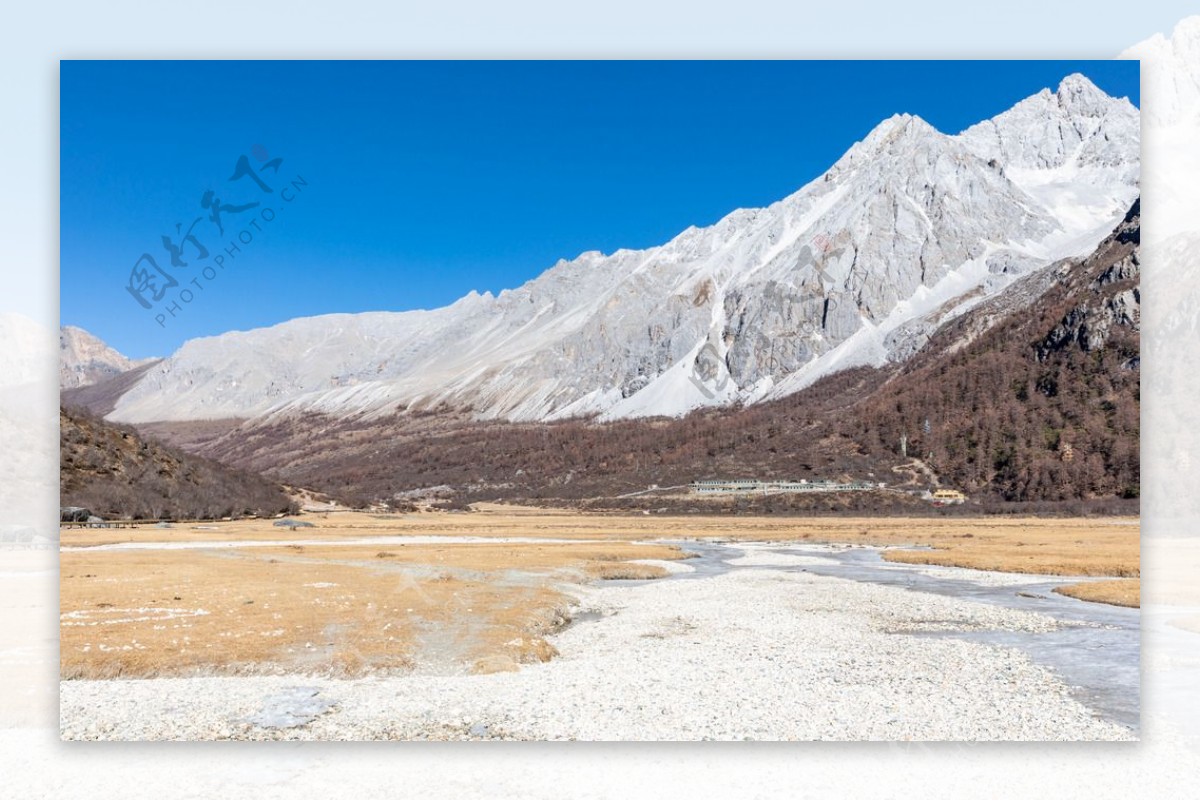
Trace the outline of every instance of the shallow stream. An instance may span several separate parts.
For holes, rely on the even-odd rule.
[[[883,548],[863,546],[843,547],[809,546],[786,543],[754,543],[752,552],[819,557],[830,562],[798,565],[733,565],[729,561],[744,555],[743,545],[702,540],[668,541],[695,556],[685,561],[694,571],[674,574],[656,581],[688,581],[717,576],[737,570],[768,570],[808,573],[932,593],[1044,614],[1063,623],[1059,629],[1044,633],[1000,631],[935,632],[907,636],[947,637],[1019,649],[1035,662],[1054,671],[1072,689],[1073,696],[1102,717],[1129,727],[1136,733],[1139,728],[1140,688],[1140,610],[1078,600],[1052,592],[1055,587],[1096,578],[1082,577],[1003,576],[999,581],[988,580],[998,574],[982,572],[973,580],[969,571],[883,561]]]

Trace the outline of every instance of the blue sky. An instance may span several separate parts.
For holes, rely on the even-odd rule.
[[[1136,61],[855,62],[310,62],[64,61],[61,65],[61,321],[88,329],[130,356],[167,355],[189,338],[324,313],[427,308],[448,304],[472,289],[497,292],[535,277],[558,260],[587,251],[658,245],[690,225],[709,225],[735,208],[767,205],[816,177],[881,120],[897,112],[916,113],[944,132],[956,132],[1080,71],[1109,93],[1139,102]],[[127,288],[134,263],[153,274],[142,253],[180,282],[155,302],[153,285],[141,293],[151,308],[143,308]],[[201,199],[211,189],[224,205],[221,234]],[[263,191],[249,174],[231,182],[240,156],[271,192]],[[177,222],[208,252],[206,259],[175,230]],[[164,235],[181,248],[179,268],[163,245]],[[239,247],[216,269],[213,261],[235,242]]]

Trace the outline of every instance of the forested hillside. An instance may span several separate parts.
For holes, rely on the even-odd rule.
[[[60,503],[64,506],[80,506],[103,518],[164,519],[216,518],[249,514],[265,515],[291,511],[294,503],[279,485],[255,475],[142,438],[133,428],[106,423],[79,410],[60,409]]]

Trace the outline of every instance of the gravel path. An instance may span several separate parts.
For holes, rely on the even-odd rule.
[[[478,676],[412,676],[347,680],[294,676],[61,682],[61,727],[66,739],[568,739],[601,740],[793,739],[1108,740],[1133,739],[1128,729],[1099,719],[1071,697],[1058,679],[1016,650],[904,633],[953,629],[1043,631],[1058,624],[1039,614],[895,588],[763,568],[698,580],[581,588],[581,610],[595,613],[553,638],[561,657],[517,672]]]

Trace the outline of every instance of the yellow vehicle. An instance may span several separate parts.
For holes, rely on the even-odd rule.
[[[932,500],[937,504],[960,504],[966,501],[966,495],[960,491],[951,489],[937,489],[932,494]]]

